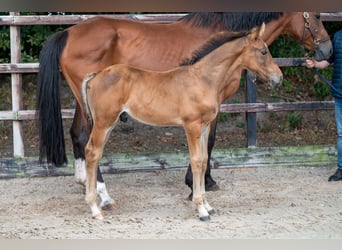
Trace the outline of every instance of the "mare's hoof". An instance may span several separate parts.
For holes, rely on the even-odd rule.
[[[208,211],[209,215],[211,215],[216,214],[216,213],[215,209],[210,210]]]
[[[209,185],[205,187],[205,190],[208,191],[218,191],[220,189],[218,185],[215,183],[216,184]]]
[[[188,197],[187,199],[190,201],[192,201],[193,197],[193,192],[191,192]]]
[[[109,202],[107,202],[105,203],[100,205],[101,209],[103,210],[110,211],[114,209],[115,207],[116,209],[116,206],[114,202],[113,203]]]
[[[200,220],[203,221],[209,221],[210,220],[210,216],[208,215],[209,216],[204,216],[200,217]]]
[[[102,210],[109,211],[113,210],[115,206],[112,204],[107,204],[103,206],[101,206],[101,208]]]

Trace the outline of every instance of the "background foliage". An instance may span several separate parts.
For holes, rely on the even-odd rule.
[[[45,40],[52,34],[67,27],[68,26],[56,25],[49,26],[45,25],[33,26],[27,25],[29,26],[21,26],[21,44],[22,62],[38,62],[39,53]],[[0,63],[10,63],[10,30],[9,26],[2,26],[0,29]],[[42,13],[26,12],[22,12],[21,15],[45,15],[52,14],[54,13]],[[0,15],[8,15],[8,12],[0,12]],[[55,13],[56,14],[60,13]]]

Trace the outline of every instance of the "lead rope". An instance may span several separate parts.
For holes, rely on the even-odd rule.
[[[342,93],[334,87],[332,83],[316,68],[314,67],[311,69],[322,79],[325,84],[329,86],[332,90],[334,90],[336,94],[335,95],[336,97],[341,98],[342,98]]]

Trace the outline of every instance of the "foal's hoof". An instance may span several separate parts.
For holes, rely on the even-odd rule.
[[[209,221],[210,220],[210,216],[208,215],[209,216],[204,216],[200,217],[200,220],[203,221]]]
[[[93,215],[92,218],[96,220],[103,220],[104,218],[102,214],[100,212],[99,214]]]

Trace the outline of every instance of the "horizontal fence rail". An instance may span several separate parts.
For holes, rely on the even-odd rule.
[[[263,112],[268,112],[291,111],[299,111],[322,110],[330,110],[334,109],[334,101],[312,101],[310,102],[290,102],[268,103],[252,103],[230,104],[222,104],[220,108],[220,112],[233,113]],[[36,118],[34,110],[21,110],[17,111],[0,111],[0,120],[9,120],[13,121],[15,120],[19,121],[28,120],[32,120]],[[65,119],[70,119],[74,117],[75,109],[62,109],[62,117]]]
[[[25,16],[18,16],[14,15],[4,16],[0,16],[0,25],[21,25],[19,26],[28,25],[71,25],[76,24],[80,22],[97,16],[112,17],[123,19],[137,20],[142,21],[151,22],[166,23],[175,21],[187,14],[140,14],[142,15],[136,14],[111,14],[105,15],[101,15],[55,15]]]
[[[7,16],[0,16],[0,25],[21,25],[19,26],[28,25],[71,25],[76,24],[80,22],[99,15],[43,15],[35,16],[30,15],[26,16],[14,15],[9,15]],[[187,14],[183,13],[178,14],[116,14],[100,15],[101,16],[113,17],[117,18],[126,19],[137,20],[149,22],[170,22],[175,21]],[[333,13],[321,13],[321,19],[324,21],[341,21],[342,12],[337,12]]]
[[[2,63],[4,64],[0,64],[0,73],[37,73],[39,69],[39,63]],[[301,57],[302,58],[274,58],[275,62],[281,67],[299,66],[303,66],[305,58]]]
[[[22,16],[17,12],[10,12],[10,15],[4,16],[0,16],[0,26],[11,26],[11,63],[6,63],[0,64],[0,74],[11,74],[12,82],[12,110],[8,111],[0,111],[0,120],[4,120],[13,121],[14,126],[13,129],[13,144],[14,157],[24,157],[23,138],[20,122],[26,120],[31,120],[35,119],[35,110],[22,110],[21,95],[21,74],[26,73],[37,73],[39,69],[39,63],[21,63],[17,60],[20,58],[20,26],[29,25],[73,25],[97,15],[51,15],[29,16]],[[257,103],[249,101],[247,96],[247,103],[235,104],[221,104],[220,112],[237,113],[246,113],[251,116],[247,119],[247,127],[249,123],[255,123],[256,118],[255,113],[259,112],[282,111],[298,111],[321,110],[331,110],[335,107],[332,101],[318,102],[294,102],[264,103]],[[126,19],[137,20],[149,22],[172,22],[177,20],[185,15],[184,13],[177,14],[124,14],[100,15],[105,16]],[[304,58],[275,58],[276,63],[281,67],[303,66],[304,62]],[[333,13],[321,13],[321,17],[323,21],[342,21],[342,12],[337,12]],[[256,146],[256,129],[255,124],[252,132],[247,128],[247,146]],[[74,115],[74,109],[62,109],[62,115],[64,119],[68,118],[72,119]],[[245,92],[252,91],[256,90],[248,90]]]

